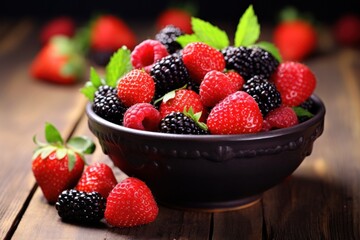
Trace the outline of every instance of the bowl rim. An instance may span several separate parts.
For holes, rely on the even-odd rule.
[[[280,129],[276,129],[264,132],[250,133],[240,134],[220,135],[216,134],[202,135],[178,134],[164,133],[149,131],[134,129],[122,126],[111,122],[106,120],[99,116],[93,111],[91,102],[88,102],[86,106],[86,112],[88,119],[94,121],[100,125],[113,130],[122,132],[143,137],[148,137],[159,139],[170,139],[198,141],[212,141],[217,140],[221,141],[246,140],[255,140],[271,138],[277,137],[298,132],[311,126],[314,125],[321,120],[324,116],[326,111],[325,106],[323,102],[316,94],[312,94],[311,98],[319,108],[317,113],[310,119],[291,127]]]

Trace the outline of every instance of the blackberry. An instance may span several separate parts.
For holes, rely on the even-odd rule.
[[[298,120],[300,123],[305,121],[313,117],[313,113],[314,114],[316,110],[313,108],[315,108],[315,104],[313,100],[310,98],[306,99],[301,105],[298,106],[303,109],[304,109],[304,111],[300,110],[296,107],[294,109],[297,114]]]
[[[238,47],[230,46],[222,50],[226,64],[226,69],[232,69],[236,71],[246,80],[247,80],[256,75],[263,75],[267,80],[276,69],[279,64],[278,60],[270,53],[263,49],[258,47],[246,47],[242,46]]]
[[[155,63],[151,69],[150,74],[153,78],[155,82],[155,100],[161,97],[166,93],[179,88],[182,87],[189,82],[190,77],[188,72],[180,56],[176,55],[168,55]]]
[[[181,31],[181,29],[172,25],[167,25],[162,29],[155,35],[155,39],[161,42],[167,49],[167,50],[169,53],[170,54],[174,53],[183,48],[181,46],[176,40],[176,38],[179,36],[184,35],[184,32]]]
[[[60,194],[56,203],[55,207],[63,221],[83,223],[95,223],[100,221],[104,216],[105,209],[106,205],[106,199],[102,197],[99,193],[95,192],[88,193],[83,191],[79,191],[74,189],[65,190]]]
[[[161,120],[160,125],[160,132],[167,133],[183,134],[202,135],[208,134],[208,131],[200,127],[192,118],[185,115],[184,113],[180,112],[171,112],[171,113],[167,115]]]
[[[270,82],[262,76],[256,76],[258,75],[254,76],[246,82],[243,86],[243,90],[252,96],[258,104],[260,109],[263,116],[265,116],[272,110],[280,106],[281,104],[281,96],[279,92],[276,88],[274,84]]]
[[[101,85],[95,93],[95,95],[93,105],[93,109],[96,114],[105,119],[109,121],[117,124],[121,124],[123,119],[123,116],[127,108],[122,104],[117,95],[117,89],[107,85]]]

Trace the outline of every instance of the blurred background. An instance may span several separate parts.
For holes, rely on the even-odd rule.
[[[344,13],[353,12],[360,13],[360,0],[328,1],[298,0],[287,1],[283,0],[272,1],[260,0],[249,1],[237,0],[210,1],[206,0],[180,1],[173,0],[169,1],[156,0],[112,1],[87,0],[89,1],[74,0],[50,1],[44,0],[33,0],[31,1],[22,1],[20,7],[18,1],[7,1],[3,3],[0,9],[1,16],[16,17],[29,16],[39,18],[46,18],[57,15],[70,15],[74,17],[85,19],[101,12],[113,13],[129,20],[152,19],[166,8],[172,5],[184,5],[184,3],[191,3],[196,9],[196,15],[201,18],[209,20],[216,20],[220,19],[232,22],[237,22],[240,15],[249,4],[253,4],[261,22],[272,22],[276,21],[276,16],[279,10],[285,6],[291,5],[303,12],[307,12],[315,16],[317,20],[324,22],[330,23],[334,21]]]

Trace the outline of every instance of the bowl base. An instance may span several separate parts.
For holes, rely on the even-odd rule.
[[[261,195],[256,195],[254,196],[248,197],[235,200],[231,201],[221,202],[209,202],[199,203],[193,204],[195,203],[180,204],[164,202],[160,201],[162,200],[157,201],[159,204],[165,207],[182,210],[189,211],[207,212],[214,213],[218,212],[235,211],[247,208],[252,206],[258,203],[261,199]]]

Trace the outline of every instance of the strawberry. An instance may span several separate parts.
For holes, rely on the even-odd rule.
[[[41,44],[44,45],[48,43],[48,42],[53,36],[58,35],[63,35],[69,37],[73,37],[75,33],[76,29],[75,22],[73,18],[68,16],[60,16],[62,17],[57,17],[52,19],[43,25],[40,31],[40,36],[39,36]]]
[[[155,84],[153,78],[148,73],[143,70],[138,69],[134,69],[129,72],[120,78],[117,88],[118,88],[118,97],[127,108],[135,104],[144,102],[149,103],[153,99],[155,92]]]
[[[360,15],[352,14],[344,14],[337,19],[333,27],[333,35],[338,44],[345,46],[359,46],[360,44]]]
[[[181,29],[184,33],[188,34],[192,34],[191,17],[192,17],[189,11],[179,8],[168,8],[161,12],[159,16],[157,17],[156,22],[156,27],[157,31],[159,31],[165,27],[169,25],[172,25]]]
[[[105,199],[109,195],[110,191],[116,186],[117,182],[116,178],[111,168],[105,163],[98,162],[86,167],[84,171],[75,188],[77,190],[87,192],[89,193],[94,191],[100,193]]]
[[[159,41],[151,39],[146,39],[139,44],[135,47],[131,54],[131,62],[134,67],[135,68],[139,69],[143,69],[143,67],[146,72],[150,73],[152,67],[154,63],[161,59],[169,54],[166,47]]]
[[[298,124],[298,118],[295,112],[291,107],[285,106],[281,106],[269,112],[266,116],[264,120],[265,130],[284,128],[290,127],[295,125]]]
[[[251,133],[255,133],[261,131],[263,123],[263,118],[261,112],[257,103],[252,96],[243,91],[238,91],[234,93],[229,95],[223,100],[216,105],[210,112],[207,121],[207,125],[209,130],[211,134],[234,134]]]
[[[52,38],[50,42],[43,46],[33,60],[30,67],[30,74],[33,78],[37,79],[51,82],[59,84],[72,84],[82,79],[85,71],[85,60],[83,56],[77,50],[73,41],[67,37],[63,36],[57,36]]]
[[[89,139],[85,137],[74,137],[65,142],[56,128],[51,123],[45,123],[45,137],[48,142],[44,143],[38,142],[35,135],[33,139],[38,146],[32,157],[32,170],[37,183],[41,189],[44,196],[49,203],[55,203],[59,195],[63,190],[74,187],[77,183],[81,176],[84,168],[84,159],[83,154],[91,154],[95,149],[94,143]]]
[[[299,19],[289,20],[281,21],[275,28],[273,32],[273,42],[277,47],[284,61],[302,61],[307,57],[315,50],[317,43],[317,33],[315,28],[312,24],[307,21]]]
[[[298,62],[287,61],[280,64],[272,76],[271,79],[274,83],[281,96],[282,104],[286,106],[298,106],[311,96],[316,86],[316,78],[314,74],[309,67],[302,63]]]
[[[245,82],[244,78],[237,72],[233,70],[227,70],[229,71],[225,72],[225,75],[227,75],[231,81],[235,83],[236,85],[237,90],[241,90],[243,86],[243,85]]]
[[[161,118],[163,118],[170,113],[174,111],[179,112],[188,111],[191,107],[193,111],[195,113],[201,112],[202,114],[200,120],[200,121],[204,121],[206,112],[206,110],[200,99],[200,95],[195,92],[195,91],[188,89],[179,89],[171,92],[165,95],[160,104],[159,109],[161,116]]]
[[[106,14],[102,15],[95,20],[91,28],[90,39],[90,43],[91,49],[98,51],[115,51],[124,45],[129,49],[133,49],[136,44],[136,36],[133,31],[129,28],[128,24],[122,19],[114,15]]]
[[[223,54],[218,50],[211,46],[202,42],[194,42],[185,46],[182,53],[182,58],[185,65],[188,70],[190,75],[196,82],[200,84],[204,77],[206,73],[212,70],[223,71],[225,68],[225,62]]]
[[[148,103],[138,103],[131,106],[131,107],[127,109],[124,115],[123,125],[130,128],[142,130],[153,131],[157,131],[161,120],[161,117],[159,112],[152,104]]]
[[[155,221],[159,211],[157,204],[153,196],[151,191],[146,184],[142,181],[136,178],[132,177],[128,177],[116,185],[114,189],[110,193],[107,199],[107,203],[104,216],[106,221],[111,225],[117,227],[131,227],[150,223]]]
[[[205,75],[203,80],[200,85],[200,92],[199,92],[201,100],[204,106],[211,107],[215,106],[219,102],[227,96],[232,93],[238,90],[237,84],[231,81],[229,77],[223,73],[215,70],[211,70]]]

